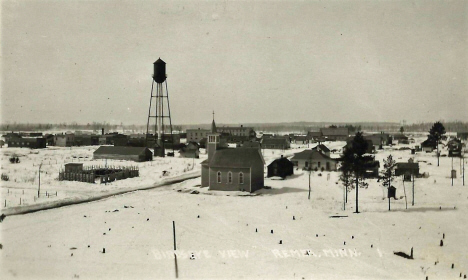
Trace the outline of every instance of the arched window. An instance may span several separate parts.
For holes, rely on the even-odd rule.
[[[232,172],[229,171],[228,174],[228,183],[232,183]]]
[[[239,174],[239,184],[244,184],[244,175],[241,171]]]
[[[219,170],[217,173],[217,183],[221,183],[221,173]]]

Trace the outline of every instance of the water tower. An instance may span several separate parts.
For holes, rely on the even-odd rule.
[[[148,116],[146,138],[146,146],[149,147],[154,146],[154,156],[163,157],[165,156],[165,144],[170,143],[174,152],[174,143],[172,135],[172,127],[168,91],[166,69],[166,63],[159,58],[154,64],[154,70],[152,82],[151,93]],[[154,134],[151,134],[152,125],[150,125],[152,119],[154,119]],[[154,90],[154,85],[156,82],[156,90]],[[167,127],[167,122],[169,122],[169,127]]]

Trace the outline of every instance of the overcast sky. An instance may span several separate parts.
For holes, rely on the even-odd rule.
[[[197,1],[1,1],[1,122],[70,122],[87,123],[93,121],[130,124],[146,124],[151,87],[153,62],[160,57],[167,63],[168,84],[173,124],[209,123],[214,109],[218,123],[314,121],[349,122],[358,121],[402,121],[468,120],[468,1],[405,1],[265,1],[261,2]]]

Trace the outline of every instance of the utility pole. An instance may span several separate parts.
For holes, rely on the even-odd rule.
[[[412,206],[414,206],[414,181],[415,179],[414,174],[412,174]]]
[[[312,165],[311,167],[312,161],[312,152],[310,155],[310,159],[308,164],[309,172],[309,189],[308,198],[310,201],[311,193],[311,179]]]
[[[176,236],[175,225],[175,221],[173,221],[173,234],[174,248],[174,252],[176,249]]]
[[[175,250],[176,252],[176,243],[175,226],[175,221],[173,221],[173,232],[174,248],[175,265],[175,275],[177,279],[178,277],[178,271],[177,256]]]
[[[39,175],[38,184],[38,199],[40,196],[40,174],[42,165],[42,161],[41,164],[39,166],[39,173],[38,177]]]
[[[407,210],[407,201],[406,190],[404,182],[404,175],[402,176],[403,180],[402,181],[404,189],[405,201],[405,206]]]
[[[452,155],[452,161],[451,176],[451,186],[453,186],[453,153]]]

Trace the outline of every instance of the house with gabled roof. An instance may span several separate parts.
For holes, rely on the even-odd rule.
[[[221,134],[216,132],[216,128],[213,124],[211,133],[207,136],[207,149],[208,159],[202,162],[201,179],[201,186],[210,188],[208,190],[237,191],[246,191],[251,193],[264,187],[264,167],[265,163],[262,154],[258,148],[228,148],[222,144],[220,137]]]
[[[411,177],[418,176],[419,174],[419,163],[415,163],[415,162],[410,161],[408,162],[400,162],[396,163],[395,174],[395,176],[403,176],[404,180],[407,181],[411,181]]]
[[[363,135],[366,140],[371,140],[376,150],[377,149],[382,149],[384,145],[385,146],[393,144],[392,143],[392,139],[390,135],[386,133],[382,132],[380,133],[367,135]]]
[[[328,156],[330,156],[330,149],[324,145],[322,144],[320,144],[311,149],[314,150],[316,150]]]
[[[199,145],[195,142],[190,142],[180,148],[179,153],[180,157],[187,158],[199,158]]]
[[[293,175],[294,173],[294,164],[289,160],[281,154],[281,157],[272,161],[267,167],[267,177],[280,177],[284,179],[287,176]]]
[[[447,147],[449,152],[449,157],[461,157],[463,145],[460,139],[452,139],[447,143]]]
[[[316,170],[337,171],[337,160],[332,158],[324,153],[319,151],[316,149],[310,149],[297,153],[291,158],[291,162],[297,167],[306,170]]]

